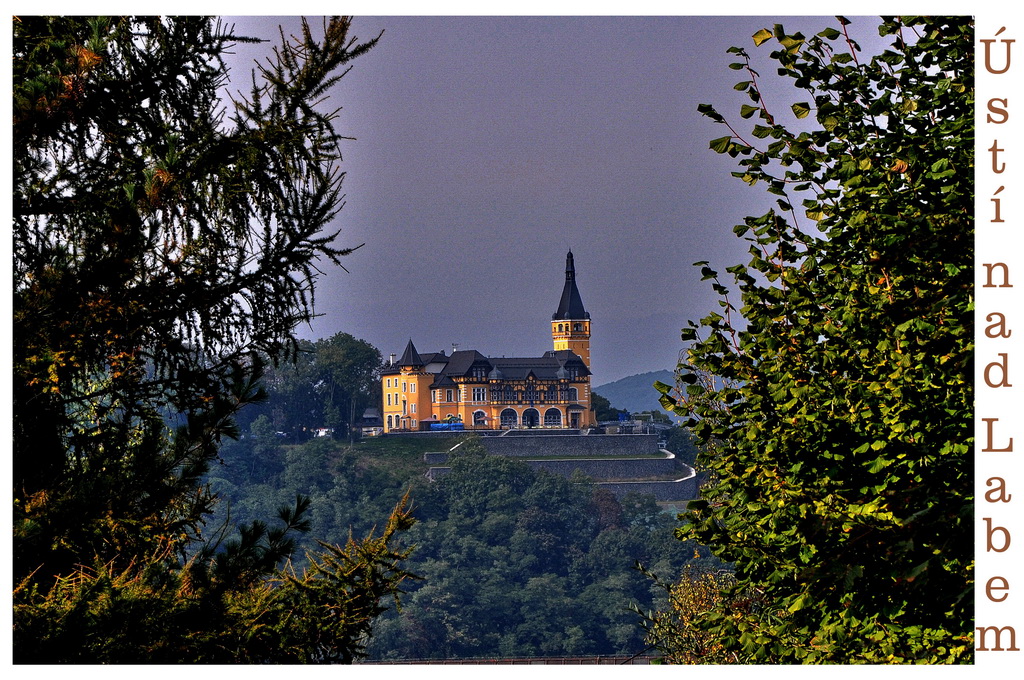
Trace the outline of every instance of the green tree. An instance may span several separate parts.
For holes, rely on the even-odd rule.
[[[733,582],[732,574],[725,570],[711,570],[692,565],[687,565],[680,580],[676,583],[667,584],[658,582],[658,586],[665,589],[669,602],[664,610],[649,614],[639,612],[648,644],[662,654],[662,661],[672,664],[717,664],[736,663],[737,653],[726,650],[716,633],[701,629],[699,622],[705,617],[716,612],[725,611],[723,593]],[[739,617],[744,616],[744,609],[750,609],[750,602],[732,598],[729,615]]]
[[[619,414],[629,415],[628,410],[622,409],[616,409],[612,407],[610,401],[606,398],[596,393],[591,394],[592,407],[595,410],[597,422],[618,420]]]
[[[354,439],[353,427],[362,410],[371,403],[379,403],[379,399],[375,402],[373,398],[380,388],[380,374],[383,364],[379,350],[369,343],[342,332],[326,339],[318,340],[314,345],[315,388],[322,402],[323,414],[323,424],[332,427],[345,427],[350,442]]]
[[[134,603],[163,598],[153,625],[137,627],[158,637],[175,626],[175,608],[210,604],[229,609],[248,597],[247,612],[258,612],[265,581],[239,595],[233,583],[213,591],[193,586],[217,561],[188,562],[215,499],[202,480],[222,438],[237,435],[233,417],[242,406],[260,398],[261,356],[286,360],[295,348],[294,327],[313,316],[314,284],[323,261],[336,263],[352,249],[339,246],[333,222],[341,204],[340,135],[334,127],[335,113],[319,105],[350,62],[375,45],[350,38],[348,18],[325,20],[321,38],[304,23],[300,36],[286,39],[252,76],[251,91],[226,105],[220,98],[228,77],[223,55],[241,38],[207,18],[21,16],[13,19],[13,279],[13,486],[15,629],[19,656],[61,660],[63,647],[29,644],[41,627],[71,625],[65,604],[95,623],[76,660],[117,661],[118,653],[97,639],[119,634],[131,620],[104,619],[97,612],[116,594]],[[403,577],[399,570],[367,564],[365,592],[392,594]],[[264,559],[246,573],[263,578],[272,570]],[[326,648],[301,656],[303,660],[338,658]],[[139,635],[134,650],[154,647]],[[251,536],[271,536],[254,523]],[[341,559],[330,548],[321,561]],[[322,569],[312,578],[331,580]],[[408,525],[396,514],[394,527]]]
[[[245,409],[240,416],[240,424],[246,418],[258,419],[262,414],[271,420],[276,430],[286,433],[290,441],[303,441],[313,435],[313,429],[324,425],[321,400],[316,388],[317,384],[315,373],[315,349],[312,341],[300,340],[294,361],[282,363],[277,366],[268,366],[264,383],[267,394],[266,401]]]
[[[771,55],[779,76],[798,92],[789,108],[776,102],[744,49],[731,48],[744,79],[735,87],[749,97],[739,116],[754,123],[745,133],[708,105],[699,110],[730,130],[710,147],[740,160],[736,176],[751,185],[762,182],[777,199],[777,209],[747,220],[734,231],[751,242],[749,264],[728,267],[740,292],[738,305],[707,263],[696,263],[721,296],[722,313],[712,313],[683,331],[691,343],[679,368],[680,391],[662,383],[663,404],[687,415],[701,449],[698,463],[712,475],[678,533],[701,543],[735,566],[735,584],[716,608],[698,623],[741,662],[970,662],[973,588],[972,447],[973,26],[970,17],[883,18],[877,31],[892,44],[868,58],[849,35],[849,20],[839,17],[839,25],[810,37],[787,33],[782,26],[756,33],[754,44],[778,43]],[[736,602],[750,592],[759,593],[759,605],[738,609]]]
[[[291,442],[307,440],[317,427],[334,427],[337,435],[347,434],[348,440],[354,439],[353,425],[368,405],[380,402],[380,373],[382,362],[379,350],[368,342],[342,332],[314,342],[299,341],[293,361],[267,367],[264,382],[267,393],[266,401],[244,412],[239,422],[262,415],[270,419],[276,429],[285,433]]]
[[[666,437],[666,449],[675,454],[678,460],[692,467],[696,464],[697,451],[692,433],[685,427],[676,426],[669,430]]]
[[[302,515],[308,501],[300,497],[294,509],[283,507],[278,514],[284,525],[271,528],[259,521],[243,528],[238,536],[215,554],[207,550],[188,561],[181,569],[167,571],[151,563],[143,569],[119,569],[109,562],[58,577],[45,591],[38,583],[25,582],[14,590],[14,660],[23,663],[235,663],[349,663],[362,655],[375,619],[386,609],[385,600],[395,595],[398,584],[411,575],[399,566],[409,556],[409,550],[395,551],[396,536],[413,524],[404,500],[391,514],[380,534],[347,541],[344,546],[321,544],[321,551],[307,555],[309,566],[299,574],[291,569],[274,569],[295,547],[289,533],[309,528]],[[274,580],[265,576],[276,572]]]

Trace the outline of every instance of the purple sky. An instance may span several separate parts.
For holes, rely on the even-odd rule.
[[[450,350],[452,343],[493,356],[536,356],[551,348],[550,319],[560,297],[567,248],[574,252],[580,294],[592,318],[592,369],[595,386],[635,373],[674,368],[684,323],[718,309],[716,300],[691,263],[708,259],[720,269],[746,259],[746,245],[731,230],[747,214],[763,214],[774,202],[761,186],[750,188],[730,175],[735,161],[708,150],[708,141],[729,132],[696,113],[698,104],[711,103],[732,120],[747,97],[732,88],[745,74],[729,69],[728,46],[741,45],[762,61],[765,83],[773,82],[774,68],[767,64],[768,46],[755,50],[749,36],[779,19],[747,17],[506,17],[357,17],[352,27],[361,41],[385,31],[381,41],[336,87],[330,104],[343,107],[337,129],[356,139],[343,146],[346,204],[338,219],[344,245],[367,244],[344,262],[348,271],[330,269],[318,287],[317,312],[324,315],[300,333],[313,339],[344,331],[373,343],[384,354],[401,353],[410,336],[420,351]],[[279,23],[293,33],[299,20],[289,17],[231,18],[238,33],[275,39]],[[786,17],[786,30],[816,33],[835,20]],[[870,19],[855,20],[851,30],[863,42],[878,36]],[[784,90],[772,106],[785,120],[795,94]],[[238,62],[244,66],[270,46],[238,48]],[[233,79],[232,89],[245,89],[247,76]]]

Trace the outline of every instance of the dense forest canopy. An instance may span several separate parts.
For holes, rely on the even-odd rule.
[[[722,565],[696,544],[675,539],[673,515],[660,508],[651,496],[632,494],[619,499],[582,477],[570,480],[531,468],[521,461],[485,455],[483,447],[470,440],[460,445],[448,474],[432,484],[425,479],[424,451],[449,449],[461,440],[383,437],[351,445],[321,437],[296,445],[276,435],[265,415],[255,419],[246,437],[221,448],[223,463],[210,470],[212,485],[225,500],[215,522],[231,518],[243,523],[263,516],[298,493],[310,498],[311,535],[337,543],[351,532],[361,537],[408,491],[416,524],[400,541],[415,548],[404,566],[420,578],[406,585],[400,610],[389,610],[376,622],[368,653],[376,660],[637,654],[648,649],[636,610],[646,611],[667,606],[667,592],[636,567],[638,563],[664,581],[675,581],[688,567],[694,574],[719,570]]]

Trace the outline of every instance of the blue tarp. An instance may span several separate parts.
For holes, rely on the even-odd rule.
[[[430,430],[435,431],[460,431],[464,430],[464,424],[457,422],[455,423],[432,423],[430,426]]]

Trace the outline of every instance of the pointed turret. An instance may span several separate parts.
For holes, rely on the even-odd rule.
[[[575,277],[574,257],[570,249],[567,255],[565,272],[566,276],[565,282],[557,311],[552,316],[552,320],[570,320],[589,319],[590,315],[584,308],[580,294],[576,284]]]
[[[557,311],[552,316],[551,329],[555,351],[569,350],[577,354],[589,368],[590,361],[590,315],[585,309],[576,283],[574,258],[571,249],[566,256],[565,282]]]
[[[410,339],[403,354],[399,360],[397,365],[401,367],[421,367],[425,365],[421,357],[415,348],[411,339]]]

